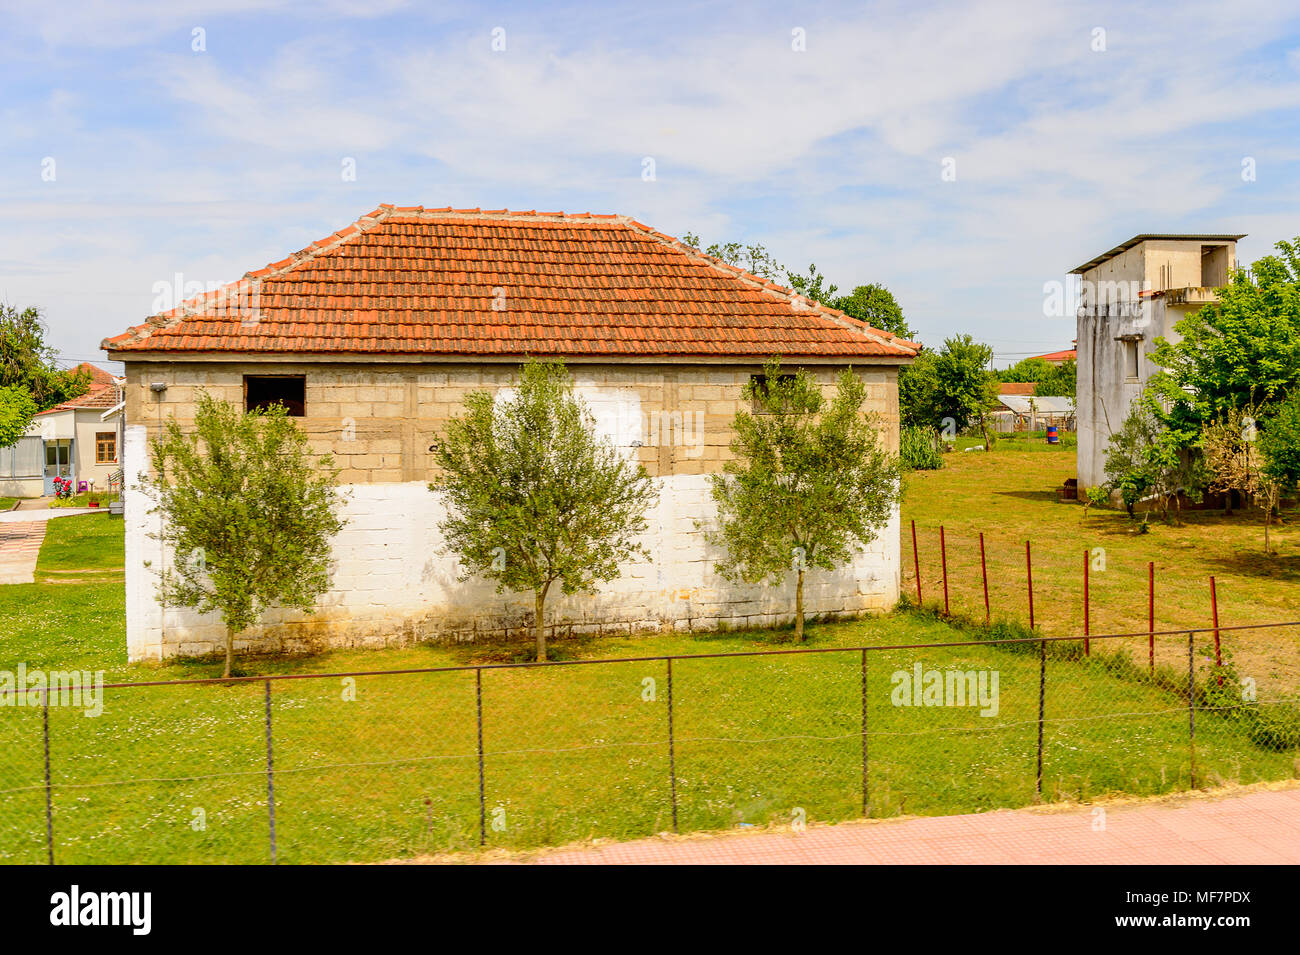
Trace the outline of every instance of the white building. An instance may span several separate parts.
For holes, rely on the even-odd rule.
[[[30,498],[54,495],[54,477],[71,479],[74,493],[90,490],[104,492],[109,490],[109,477],[120,468],[121,431],[123,402],[122,382],[107,372],[84,362],[78,369],[91,372],[91,385],[85,394],[34,415],[25,435],[12,447],[0,449],[0,496]]]
[[[1071,270],[1081,279],[1080,302],[1077,314],[1077,479],[1080,489],[1105,483],[1105,460],[1111,434],[1122,426],[1130,407],[1158,368],[1150,360],[1157,337],[1176,342],[1175,325],[1186,315],[1217,300],[1217,289],[1225,285],[1236,264],[1236,242],[1245,235],[1141,234]]]
[[[697,525],[714,515],[709,479],[729,460],[735,414],[752,406],[741,393],[769,356],[806,368],[829,391],[839,370],[850,368],[862,379],[886,449],[898,450],[897,371],[918,353],[914,345],[719,261],[627,217],[381,207],[354,224],[216,294],[184,304],[102,344],[126,368],[126,603],[128,652],[132,660],[207,653],[222,648],[226,633],[219,617],[158,606],[158,574],[174,559],[157,537],[159,516],[136,483],[149,466],[148,443],[170,417],[190,428],[199,391],[249,409],[281,402],[318,451],[332,453],[347,491],[346,526],[334,541],[334,581],[313,615],[275,610],[236,640],[236,649],[275,651],[398,644],[419,639],[474,640],[531,625],[532,595],[499,594],[490,580],[463,579],[438,530],[444,505],[427,487],[436,470],[430,446],[470,393],[510,388],[526,356],[564,358],[602,433],[645,467],[660,492],[643,541],[653,560],[633,562],[597,593],[553,599],[547,622],[557,631],[619,632],[772,624],[792,615],[792,577],[772,586],[733,584],[714,572],[718,556]],[[837,572],[814,571],[805,585],[806,612],[836,617],[889,609],[898,598],[900,573],[898,509],[874,541]]]

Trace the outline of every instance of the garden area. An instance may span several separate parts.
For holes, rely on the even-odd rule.
[[[865,790],[871,816],[981,811],[1035,802],[1040,662],[1036,643],[888,649],[899,644],[941,644],[995,636],[924,613],[899,613],[854,621],[808,624],[806,654],[753,653],[792,649],[789,630],[557,640],[550,667],[498,668],[513,652],[503,645],[418,646],[242,660],[236,675],[336,674],[420,668],[431,672],[276,681],[270,684],[277,862],[369,861],[479,846],[521,848],[599,837],[626,838],[672,829],[674,803],[679,831],[789,823],[797,812],[814,822],[861,817]],[[50,708],[50,789],[56,862],[263,862],[271,859],[267,777],[267,683],[255,681],[106,689],[100,717],[59,706]],[[1044,663],[1043,800],[1085,800],[1113,793],[1156,794],[1226,781],[1250,782],[1295,776],[1295,746],[1255,741],[1240,714],[1215,710],[1208,694],[1212,646],[1204,633],[1197,638],[1197,738],[1190,746],[1184,670],[1165,666],[1154,680],[1098,644],[1085,662],[1075,642],[1051,646]],[[91,581],[0,587],[3,667],[104,670],[107,682],[213,678],[221,673],[221,661],[194,660],[158,665],[125,663],[122,584]],[[46,861],[41,709],[0,707],[0,852],[9,863]],[[38,581],[65,571],[109,573],[120,567],[121,522],[88,515],[52,521],[38,564]],[[997,672],[997,712],[984,716],[978,706],[899,706],[896,675],[925,670]],[[906,506],[913,515],[941,492],[913,481]],[[481,700],[483,772],[480,804],[478,718]],[[969,486],[972,475],[953,468],[954,486]],[[1052,505],[1076,520],[1082,508]],[[668,699],[673,709],[670,767]]]

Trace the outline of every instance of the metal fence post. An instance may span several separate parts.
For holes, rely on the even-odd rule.
[[[482,700],[482,667],[475,669],[476,712],[477,732],[478,783],[480,836],[480,846],[484,846],[486,842],[485,772],[484,767],[483,721]]]
[[[1153,677],[1155,663],[1154,644],[1155,623],[1154,598],[1154,561],[1148,565],[1148,639],[1149,661],[1149,672]]]
[[[946,547],[945,530],[942,524],[940,530],[941,558],[941,563],[944,593],[944,612],[945,616],[950,616],[949,601],[949,594],[948,577],[946,565]]]
[[[277,861],[277,850],[273,772],[272,716],[271,693],[271,680],[264,680],[267,769],[267,779],[270,855],[273,866]]]
[[[1196,753],[1195,730],[1195,698],[1196,694],[1194,676],[1194,632],[1188,632],[1188,698],[1190,770],[1190,782],[1191,788],[1196,789]]]
[[[49,866],[54,864],[53,824],[52,811],[52,785],[51,778],[48,689],[41,689],[43,725],[44,764],[44,776],[46,815],[47,856]]]
[[[676,785],[675,762],[675,747],[672,658],[668,656],[666,660],[667,668],[667,698],[668,720],[668,746],[673,833],[678,833],[678,805]]]
[[[1046,641],[1040,641],[1039,697],[1038,704],[1036,792],[1037,797],[1041,802],[1042,794],[1043,772],[1043,752],[1045,708]]]
[[[867,651],[864,647],[861,651],[861,722],[862,744],[862,810],[864,818],[870,816],[868,773],[868,684]]]
[[[1083,577],[1083,612],[1084,634],[1084,650],[1085,656],[1090,656],[1090,592],[1089,585],[1090,551],[1085,547],[1084,554]]]
[[[919,552],[917,544],[916,525],[914,518],[911,522],[912,537],[914,556],[914,567],[916,576],[917,596],[917,600],[918,608],[923,607],[921,580],[921,576],[919,564]]]
[[[1215,662],[1216,668],[1222,667],[1221,649],[1218,611],[1217,604],[1217,593],[1215,577],[1211,575],[1209,579],[1210,587],[1212,615],[1214,630]],[[1222,675],[1220,671],[1217,676],[1218,685],[1222,686]]]
[[[1029,625],[1032,632],[1035,626],[1034,617],[1031,552],[1030,541],[1027,540],[1025,544],[1027,579],[1028,607],[1029,611]]]
[[[985,549],[984,534],[980,532],[979,537],[984,600],[986,611],[986,627],[991,623],[991,614],[988,590],[988,582]]]

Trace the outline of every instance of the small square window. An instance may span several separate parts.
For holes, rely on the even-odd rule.
[[[305,415],[305,376],[253,376],[244,376],[245,405],[246,411],[263,410],[275,404],[283,405],[288,416],[301,417]]]
[[[117,462],[116,447],[117,436],[116,432],[98,432],[95,437],[96,445],[96,464],[112,464]]]

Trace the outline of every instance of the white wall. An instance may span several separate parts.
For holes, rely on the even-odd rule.
[[[237,648],[268,651],[313,650],[331,646],[386,646],[427,639],[466,640],[512,632],[521,637],[532,618],[532,595],[498,594],[488,580],[460,581],[455,559],[444,551],[437,527],[445,512],[438,498],[423,482],[347,485],[342,512],[349,522],[336,539],[334,583],[314,615],[272,610],[264,626],[241,636]],[[779,586],[734,586],[717,576],[713,569],[717,554],[709,549],[695,523],[714,514],[707,476],[679,475],[655,479],[661,499],[649,515],[644,541],[654,561],[629,563],[619,579],[601,586],[597,595],[555,596],[548,601],[548,621],[559,630],[622,632],[671,629],[715,629],[721,620],[735,626],[767,624],[791,618],[793,604],[793,574]],[[158,570],[170,558],[149,534],[160,526],[143,492],[129,489],[126,495],[127,630],[130,660],[142,660],[213,652],[224,646],[224,628],[215,616],[205,618],[187,610],[161,610],[154,597]],[[805,583],[806,610],[810,615],[826,613],[848,616],[892,607],[899,593],[899,522],[897,513],[872,546],[839,572],[809,571]],[[128,426],[125,453],[128,489],[135,486],[146,451],[144,427]]]

